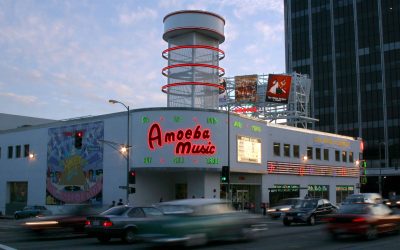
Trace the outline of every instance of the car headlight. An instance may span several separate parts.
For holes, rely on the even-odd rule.
[[[400,204],[400,201],[396,201],[396,204]]]
[[[25,225],[32,225],[30,226],[35,225],[53,225],[58,224],[58,221],[34,221],[32,222],[26,222]]]
[[[275,209],[269,209],[266,211],[271,212],[275,212],[277,210]]]
[[[280,211],[287,211],[291,209],[289,208],[284,208],[280,209]]]

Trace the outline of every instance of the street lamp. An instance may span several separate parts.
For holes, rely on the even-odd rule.
[[[130,111],[129,106],[128,106],[121,102],[116,100],[111,99],[110,98],[109,103],[114,104],[118,103],[124,106],[127,110],[127,144],[123,147],[121,148],[121,152],[126,154],[126,199],[127,205],[129,202],[129,173],[128,175],[130,168],[130,153],[129,149],[130,145]]]
[[[382,167],[382,159],[381,146],[382,144],[385,148],[386,146],[385,142],[379,142],[379,176],[378,180],[379,188],[379,194],[382,195],[382,171],[381,173]],[[385,159],[385,163],[386,165],[386,161]],[[386,157],[385,158],[386,160]]]

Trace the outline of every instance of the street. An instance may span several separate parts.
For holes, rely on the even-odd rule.
[[[289,227],[283,226],[280,219],[276,220],[266,219],[268,226],[268,230],[265,236],[255,241],[247,242],[215,242],[193,249],[207,249],[211,250],[224,249],[234,250],[235,249],[270,249],[274,250],[295,249],[393,249],[397,248],[400,241],[400,235],[384,235],[373,241],[365,241],[358,238],[348,237],[344,237],[337,241],[332,241],[325,231],[325,224],[318,224],[314,226],[300,225],[293,225]],[[0,220],[0,249],[12,250],[13,249],[55,249],[59,250],[66,249],[148,249],[152,248],[149,244],[142,242],[130,245],[116,239],[107,244],[102,244],[93,238],[88,238],[83,234],[74,234],[69,232],[59,233],[48,233],[40,236],[28,234],[20,229],[17,225],[18,221],[12,220]],[[176,249],[176,247],[172,247],[169,249]]]

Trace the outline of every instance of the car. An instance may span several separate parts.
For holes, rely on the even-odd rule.
[[[91,215],[98,214],[101,207],[95,207],[90,205],[82,204],[72,204],[68,205],[63,205],[59,213],[55,213],[51,215],[47,216],[38,217],[29,219],[23,222],[22,227],[33,232],[39,233],[40,232],[54,230],[69,230],[71,229],[76,232],[84,232],[84,228],[87,216]]]
[[[110,241],[111,238],[120,238],[127,243],[132,243],[138,240],[137,234],[144,233],[143,231],[148,229],[147,224],[151,221],[163,216],[163,213],[158,209],[154,207],[134,207],[126,205],[113,207],[97,215],[87,217],[85,227],[85,231],[89,236],[97,238],[100,242],[104,243]]]
[[[151,224],[153,228],[151,234],[145,235],[141,235],[142,239],[157,245],[173,245],[194,246],[206,244],[207,242],[217,240],[235,240],[246,239],[248,240],[255,239],[263,235],[263,232],[267,229],[266,224],[262,216],[242,211],[236,211],[227,200],[201,198],[185,199],[159,203],[157,207],[164,212],[164,217],[154,221]]]
[[[392,196],[388,199],[384,200],[384,204],[385,204],[391,208],[400,208],[400,196],[398,195],[394,195],[396,196]]]
[[[350,204],[342,205],[338,212],[328,218],[327,230],[334,239],[336,239],[341,235],[356,235],[361,236],[368,240],[376,239],[379,234],[391,232],[400,233],[400,215],[394,214],[392,210],[384,204],[362,203],[354,203]]]
[[[358,194],[352,194],[346,197],[344,201],[343,200],[342,205],[346,204],[355,203],[382,203],[383,201],[382,197],[380,194],[376,193],[360,193]]]
[[[309,198],[311,199],[299,199],[297,203],[293,207],[293,208],[286,212],[283,219],[283,223],[285,226],[289,226],[293,223],[306,223],[309,225],[314,225],[318,221],[325,217],[325,216],[336,212],[338,208],[334,205],[327,199]]]
[[[41,216],[51,215],[53,213],[44,206],[38,205],[34,205],[32,206],[27,206],[22,209],[24,210],[16,211],[15,210],[14,217],[15,219],[28,218],[30,217]]]
[[[270,207],[267,211],[268,215],[272,218],[274,219],[279,218],[284,215],[285,212],[289,211],[292,207],[294,205],[298,202],[299,198],[287,198],[281,200],[274,206]]]

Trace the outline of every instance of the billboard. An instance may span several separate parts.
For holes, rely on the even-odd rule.
[[[244,76],[235,76],[235,98],[237,102],[256,102],[257,100],[257,88],[258,76],[256,75],[246,75]]]
[[[238,135],[237,138],[237,158],[238,162],[250,163],[254,163],[261,164],[261,139]]]
[[[103,144],[98,142],[104,139],[104,126],[102,121],[90,123],[52,128],[48,129],[47,162],[46,195],[46,204],[51,205],[69,203],[77,204],[81,203],[102,204],[103,174]],[[82,145],[77,145],[75,135],[78,131],[82,136]]]
[[[266,102],[284,103],[288,103],[289,96],[290,92],[292,77],[288,75],[282,75],[270,74],[268,78],[268,82],[266,94]]]

